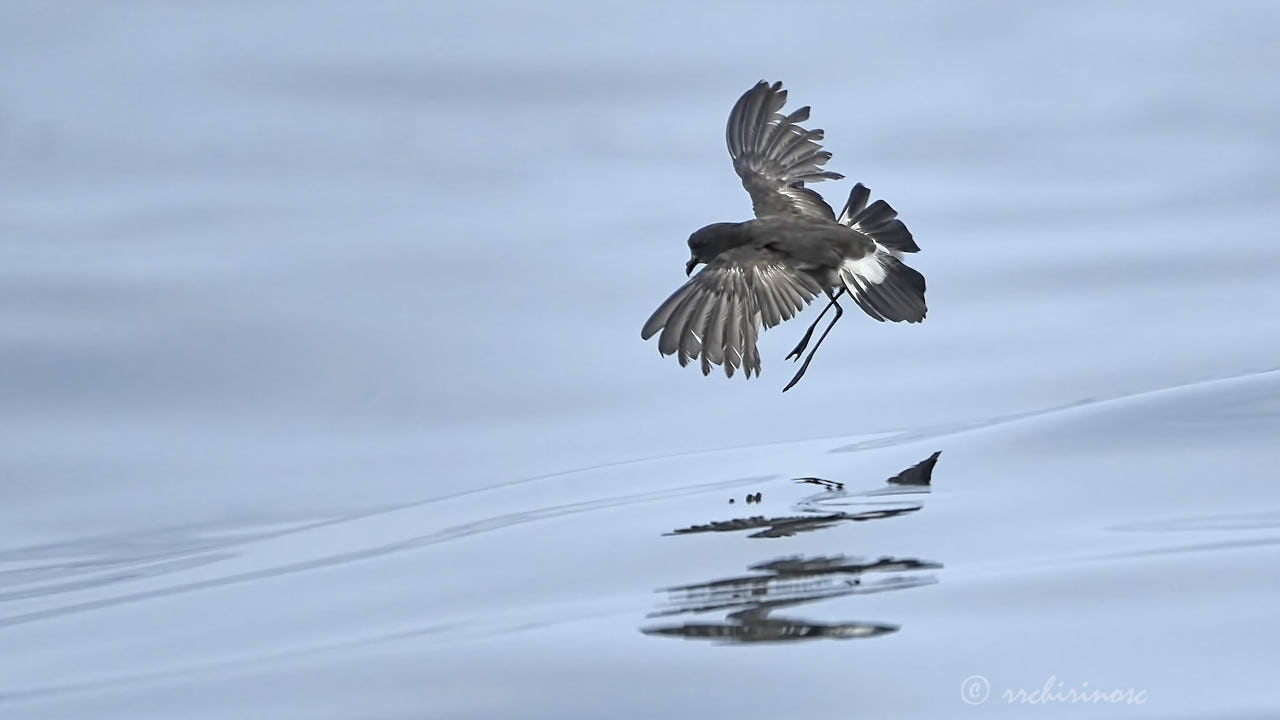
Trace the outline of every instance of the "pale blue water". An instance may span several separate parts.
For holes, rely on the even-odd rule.
[[[1279,9],[1270,3],[802,5],[245,4],[132,3],[96,6],[14,2],[0,6],[0,718],[254,718],[648,717],[666,715],[1266,717],[1280,713],[1275,668],[1280,436],[1280,176]],[[641,322],[680,283],[691,230],[751,212],[723,149],[723,120],[736,97],[760,78],[784,80],[795,104],[810,104],[845,182],[818,187],[837,205],[857,180],[898,208],[924,250],[912,263],[929,277],[930,319],[911,328],[847,316],[796,389],[780,395],[792,367],[782,359],[814,312],[763,337],[761,379],[704,378],[638,339]],[[765,618],[808,627],[880,628],[872,638],[736,645],[642,634],[655,626],[715,625],[728,635]],[[716,520],[919,508],[774,539],[748,531],[663,535]],[[762,580],[760,565],[789,557],[915,560],[923,566]],[[1006,702],[1000,693],[1044,687],[1145,690],[1144,703]],[[888,493],[883,480],[941,449],[931,492]],[[961,698],[961,683],[982,675],[992,695],[975,710]],[[839,494],[790,481],[808,475],[846,483]]]

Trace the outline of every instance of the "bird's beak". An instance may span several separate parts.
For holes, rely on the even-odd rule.
[[[686,265],[686,275],[688,276],[692,274],[694,267],[700,262],[696,259],[690,259]]]

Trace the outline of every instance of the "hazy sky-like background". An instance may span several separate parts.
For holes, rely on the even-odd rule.
[[[65,599],[62,573],[188,558],[213,532],[245,537],[412,505],[413,518],[330,535],[295,534],[254,566],[407,541],[468,514],[431,500],[605,464],[604,475],[490,503],[508,513],[657,490],[645,458],[658,460],[672,489],[751,476],[817,473],[830,459],[799,462],[803,448],[833,449],[864,433],[949,427],[1153,392],[1158,408],[1137,418],[1212,416],[1213,390],[1178,405],[1171,389],[1280,367],[1280,95],[1273,89],[1280,64],[1280,6],[1268,2],[874,3],[124,3],[0,3],[0,590],[0,647],[45,647],[38,682],[0,673],[0,716],[6,693],[103,679],[69,660],[109,646],[103,628],[132,628],[139,637],[178,638],[163,607],[139,605],[138,626],[93,611],[6,627],[4,619],[44,613]],[[709,222],[747,219],[751,206],[729,164],[722,131],[731,104],[758,79],[784,81],[794,107],[808,103],[843,182],[816,186],[837,207],[858,180],[896,207],[924,250],[911,263],[928,277],[929,320],[916,327],[846,315],[796,389],[780,394],[794,367],[782,360],[816,310],[762,337],[762,378],[703,377],[638,338],[642,321],[684,278],[687,234]],[[447,546],[454,561],[479,573],[449,591],[407,584],[421,572],[375,564],[327,585],[322,572],[287,590],[244,579],[238,598],[199,594],[212,627],[288,598],[330,598],[355,585],[368,593],[340,612],[312,599],[315,625],[263,639],[254,662],[306,645],[337,623],[336,642],[399,631],[355,622],[435,597],[439,624],[496,574],[495,547]],[[412,693],[437,666],[410,653],[380,660],[383,704],[311,705],[247,679],[234,686],[263,717],[505,717],[528,696],[513,674],[508,695],[461,694],[450,713],[433,713]],[[1265,437],[1277,417],[1274,380],[1233,395],[1262,409],[1220,416],[1251,419],[1152,436],[1117,415],[1081,431],[1081,438],[1134,437],[1133,467],[1157,467],[1199,437]],[[672,552],[647,545],[679,521],[658,518],[643,542],[610,534],[643,516],[580,519],[597,543],[618,548],[618,578],[635,558]],[[992,531],[1018,510],[982,495],[922,538],[965,534],[973,521]],[[513,567],[577,568],[548,547],[553,531],[532,529]],[[217,716],[125,683],[119,707]],[[548,656],[555,644],[499,633],[484,641],[509,658]],[[1168,491],[1154,479],[1197,464],[1189,455],[1152,475],[1112,523],[1139,522],[1138,498]],[[1076,476],[1053,462],[1099,455],[1049,444],[1041,493]],[[14,717],[74,717],[75,701],[54,693]],[[1263,440],[1236,448],[1240,475],[1278,458]],[[167,591],[112,574],[85,595]],[[876,482],[937,448],[918,447],[887,458],[870,473]],[[1007,457],[995,452],[966,467],[993,483]],[[192,664],[153,648],[141,663],[170,668]],[[1236,606],[1210,598],[1190,611],[1221,615]],[[204,558],[210,578],[249,574]],[[586,652],[588,634],[565,631],[555,638]],[[634,591],[623,583],[586,591],[588,599]],[[509,598],[493,614],[530,608],[537,600]],[[980,544],[948,566],[990,560]],[[325,655],[338,677],[357,655]],[[655,656],[678,645],[636,636]],[[643,586],[692,580],[678,571]],[[858,652],[900,641],[897,635],[858,646]],[[1273,511],[1275,492],[1249,502]],[[214,657],[248,662],[233,646]],[[657,669],[637,686],[668,682]],[[299,688],[319,677],[297,669]]]

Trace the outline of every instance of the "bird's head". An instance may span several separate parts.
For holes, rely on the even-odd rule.
[[[743,241],[738,231],[742,224],[725,222],[709,225],[694,232],[688,239],[691,256],[686,266],[686,275],[691,275],[694,268],[699,264],[704,264],[709,262],[727,249],[740,245]]]

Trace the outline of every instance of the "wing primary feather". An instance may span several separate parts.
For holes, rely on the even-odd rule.
[[[709,364],[719,365],[725,362],[723,333],[724,321],[724,311],[726,303],[726,296],[723,292],[714,296],[714,304],[707,317],[706,332],[703,339],[702,348],[704,374],[709,374]]]
[[[741,361],[742,353],[741,320],[744,298],[735,293],[730,293],[728,305],[726,309],[726,317],[724,327],[725,334],[723,341],[725,352],[725,365],[736,365]]]
[[[812,140],[812,130],[795,134],[787,138],[785,143],[776,149],[771,157],[784,169],[791,169],[803,158],[809,153],[816,152],[821,146]]]
[[[775,268],[768,266],[757,268],[755,293],[763,298],[761,305],[762,311],[767,306],[774,322],[770,322],[771,317],[761,315],[765,328],[773,327],[788,319],[787,304],[779,295],[776,285]]]
[[[696,306],[689,316],[689,320],[682,331],[679,344],[679,358],[683,365],[699,357],[701,353],[707,315],[714,297],[711,292],[705,289],[700,295]]]
[[[764,324],[768,327],[772,327],[781,322],[781,311],[763,279],[761,270],[757,266],[753,273],[753,291],[762,314]]]
[[[769,286],[774,294],[782,313],[782,321],[790,320],[804,305],[797,306],[791,285],[782,273],[774,273]]]
[[[778,310],[778,322],[771,324],[765,323],[764,327],[770,328],[795,316],[795,305],[787,291],[787,274],[779,268],[769,268],[769,272],[765,274],[763,280],[764,292],[768,292]]]
[[[680,349],[683,335],[686,331],[690,318],[700,303],[700,298],[702,291],[696,281],[691,281],[689,285],[689,293],[673,312],[664,329],[659,339],[659,349],[662,354],[668,355],[677,353]],[[681,352],[678,356],[682,366],[687,364],[687,358]]]
[[[806,105],[799,108],[788,115],[784,119],[785,123],[794,124],[807,121],[810,116],[811,107]]]
[[[758,337],[757,329],[760,323],[759,313],[757,312],[743,318],[744,327],[743,329],[745,337],[743,362],[745,375],[750,378],[753,373],[758,376],[760,369],[760,358],[757,345]]]
[[[645,324],[641,332],[642,339],[647,340],[666,326],[675,310],[686,297],[693,287],[691,282],[686,282],[666,299],[653,314]]]
[[[678,349],[679,326],[684,322],[683,309],[692,295],[696,293],[696,287],[693,281],[689,281],[677,291],[667,302],[672,304],[671,309],[666,312],[666,318],[662,323],[662,330],[658,343],[659,350],[662,355],[671,355]]]
[[[803,308],[803,302],[799,300],[799,297],[792,283],[784,277],[774,284],[774,288],[785,304],[787,310],[786,319],[790,319]]]

